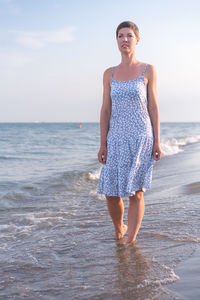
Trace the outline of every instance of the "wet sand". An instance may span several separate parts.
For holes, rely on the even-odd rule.
[[[196,243],[196,248],[192,255],[184,261],[180,262],[174,269],[175,273],[180,279],[167,286],[169,289],[177,293],[177,299],[190,300],[200,300],[200,237],[198,233],[198,237]],[[200,149],[200,145],[198,142],[197,144],[188,146],[188,150],[181,156],[185,157],[184,161],[180,160],[177,164],[177,168],[180,162],[183,167],[187,166],[186,171],[190,171],[187,176],[184,177],[185,182],[189,181],[192,183],[188,183],[182,186],[182,193],[188,196],[188,201],[192,201],[196,200],[199,204],[200,202],[200,181],[194,181],[198,178],[200,179],[199,175]],[[188,223],[192,222],[191,221],[192,215],[188,216]],[[198,213],[197,209],[200,210],[200,205],[196,206],[196,213]],[[193,150],[192,156],[189,149]],[[193,178],[194,182],[191,182]]]
[[[198,245],[197,249],[192,256],[185,261],[181,263],[174,270],[176,274],[177,275],[181,278],[169,286],[169,289],[178,293],[179,297],[181,296],[181,299],[186,300],[186,299],[199,300],[200,298],[200,246]]]

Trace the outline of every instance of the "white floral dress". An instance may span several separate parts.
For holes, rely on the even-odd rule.
[[[144,76],[147,65],[146,64],[142,75],[134,79],[126,81],[113,80],[114,67],[112,67],[111,92],[112,110],[107,138],[107,155],[106,164],[102,166],[98,186],[97,193],[109,196],[133,196],[137,190],[143,190],[144,192],[151,187],[153,165],[156,161],[153,157],[153,151],[152,153],[154,139],[152,126],[147,107],[147,88],[146,88]]]

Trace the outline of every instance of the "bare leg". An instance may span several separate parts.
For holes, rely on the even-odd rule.
[[[138,232],[140,228],[141,224],[144,214],[145,207],[143,195],[143,191],[141,189],[140,191],[136,191],[136,193],[134,196],[130,196],[129,199],[128,218],[128,237],[126,241],[128,243],[134,242],[136,239]]]
[[[110,196],[106,196],[108,210],[109,212],[115,228],[115,239],[119,239],[123,237],[127,230],[127,226],[124,224],[123,224],[124,206],[122,198],[118,197]]]

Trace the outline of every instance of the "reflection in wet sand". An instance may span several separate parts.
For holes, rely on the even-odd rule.
[[[165,266],[153,261],[151,256],[145,253],[145,251],[140,246],[138,242],[130,244],[124,244],[119,241],[116,248],[116,257],[118,258],[117,271],[117,278],[115,284],[115,289],[116,293],[121,295],[122,299],[131,299],[129,300],[138,299],[150,299],[150,297],[155,296],[163,297],[164,296],[168,299],[168,294],[167,290],[162,287],[162,281],[169,277],[169,272],[172,270],[166,269],[165,278],[162,278],[163,268],[164,270]]]

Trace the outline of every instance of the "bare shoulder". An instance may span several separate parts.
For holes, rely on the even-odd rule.
[[[104,72],[105,75],[111,74],[112,68],[113,67],[108,67],[110,68],[107,68]]]
[[[146,76],[148,79],[149,80],[156,78],[156,70],[154,66],[150,64],[147,64],[146,72]]]
[[[111,67],[109,68],[108,68],[104,71],[103,76],[103,81],[105,85],[110,85],[112,74],[112,67]]]
[[[104,74],[104,78],[110,78],[111,77],[112,67],[110,67],[105,70],[103,76]]]

